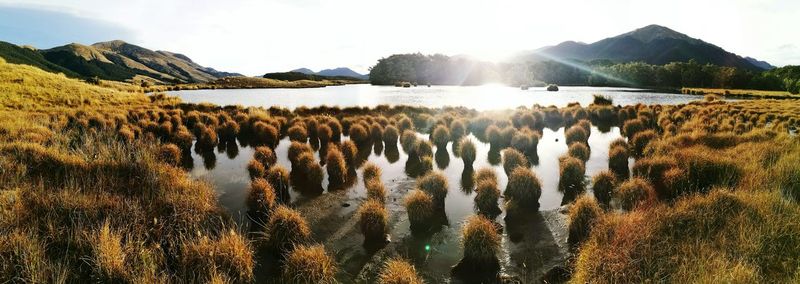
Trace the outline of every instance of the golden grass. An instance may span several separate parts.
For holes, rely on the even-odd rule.
[[[329,256],[322,245],[312,245],[314,246],[299,245],[292,250],[287,256],[284,262],[284,266],[281,280],[283,283],[300,284],[316,283],[323,284],[330,284],[337,283],[335,276],[337,270],[334,259]]]
[[[772,98],[776,98],[797,97],[797,95],[793,95],[787,91],[775,91],[759,90],[737,89],[724,89],[702,88],[682,88],[680,93],[687,94],[712,94],[722,96],[740,96],[749,97]]]
[[[376,282],[383,284],[423,284],[424,282],[418,274],[414,266],[405,260],[397,258],[393,258],[385,262]]]

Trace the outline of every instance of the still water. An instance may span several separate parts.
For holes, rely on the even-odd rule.
[[[573,102],[578,102],[585,106],[592,102],[594,94],[600,94],[612,98],[615,105],[652,104],[681,104],[703,99],[703,96],[653,92],[644,90],[627,88],[563,87],[557,92],[548,92],[542,87],[526,90],[500,85],[466,86],[423,86],[408,88],[361,84],[305,89],[229,89],[172,91],[167,94],[179,96],[186,103],[200,103],[205,102],[223,106],[228,105],[256,106],[265,107],[278,106],[293,109],[300,106],[312,107],[321,105],[347,107],[373,107],[379,105],[403,105],[432,107],[461,106],[478,110],[487,110],[506,109],[537,104],[544,106],[554,105],[561,107]]]

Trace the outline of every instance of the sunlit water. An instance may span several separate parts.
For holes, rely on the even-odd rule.
[[[462,160],[453,154],[453,144],[449,143],[444,153],[435,148],[434,171],[441,171],[449,180],[449,192],[445,201],[446,226],[433,235],[421,238],[410,235],[408,220],[404,218],[392,228],[391,234],[399,250],[408,255],[424,276],[436,281],[448,274],[450,267],[459,262],[461,256],[459,240],[461,227],[467,217],[477,212],[474,206],[474,186],[462,180],[465,166]],[[234,149],[217,149],[215,156],[193,153],[193,167],[190,172],[192,176],[210,181],[218,191],[220,201],[224,208],[243,225],[247,224],[246,194],[250,181],[246,167],[253,154],[253,147],[238,147]],[[538,265],[544,266],[546,261],[551,261],[559,253],[554,244],[553,235],[548,229],[540,215],[535,215],[525,228],[508,228],[504,233],[503,253],[501,257],[504,271],[519,275],[527,272],[523,266]],[[537,149],[539,162],[531,167],[542,181],[541,211],[557,209],[562,205],[563,194],[557,190],[559,178],[558,157],[565,154],[568,150],[564,137],[564,127],[554,130],[545,128]],[[399,144],[394,147],[378,146],[378,151],[373,147],[369,149],[368,161],[377,164],[382,170],[382,179],[387,185],[402,182],[413,182],[413,178],[406,174],[406,163],[408,156]],[[608,150],[610,142],[622,136],[617,126],[604,133],[593,125],[588,143],[591,149],[590,159],[586,163],[586,180],[598,172],[608,168]],[[505,190],[507,177],[498,159],[490,160],[490,146],[469,134],[477,149],[477,158],[473,165],[474,170],[489,166],[496,171],[501,191]],[[352,214],[367,196],[361,177],[362,170],[358,169],[358,181],[346,191],[348,207],[342,207],[338,215]],[[291,166],[287,156],[290,141],[284,137],[275,150],[280,164],[290,170]],[[401,197],[386,202],[391,215],[406,216],[401,204]],[[293,204],[312,198],[326,198],[327,193],[314,197],[305,197],[290,189]],[[523,240],[512,241],[512,234],[519,234]],[[422,139],[428,139],[428,134],[417,134]],[[327,174],[323,182],[323,188],[327,188]],[[495,220],[505,225],[501,215]],[[424,246],[430,246],[430,250],[423,250]],[[314,155],[319,162],[319,152]],[[357,256],[364,258],[368,259],[368,255]]]
[[[561,107],[573,102],[578,102],[585,106],[592,102],[594,94],[600,94],[612,98],[615,104],[621,105],[646,104],[680,104],[702,99],[702,96],[653,92],[636,89],[623,88],[575,87],[560,87],[559,92],[548,92],[543,87],[531,88],[529,90],[499,85],[469,86],[422,86],[407,88],[361,84],[317,88],[295,89],[229,89],[173,91],[167,93],[178,96],[186,103],[199,103],[206,102],[218,105],[234,105],[267,107],[278,106],[293,109],[300,106],[312,107],[321,105],[347,107],[373,107],[379,105],[403,105],[433,107],[462,106],[478,110],[506,109],[537,104],[544,106],[554,105]]]

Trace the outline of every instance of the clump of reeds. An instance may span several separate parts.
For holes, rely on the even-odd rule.
[[[562,157],[560,163],[560,177],[558,186],[559,190],[571,199],[576,197],[585,191],[585,186],[584,182],[585,168],[582,161],[573,157]]]
[[[361,206],[358,212],[360,229],[365,238],[365,243],[378,242],[384,242],[387,240],[388,226],[388,212],[384,207],[382,202],[374,199],[367,199]]]
[[[497,181],[489,180],[479,180],[475,189],[476,195],[474,199],[476,206],[481,214],[488,216],[493,217],[500,213],[500,209],[498,205],[498,200],[500,195],[500,191],[497,185]]]
[[[569,222],[568,227],[568,244],[574,249],[576,249],[590,237],[593,226],[603,215],[603,211],[600,207],[595,199],[587,195],[583,195],[575,201],[575,202],[570,208],[568,215]]]
[[[323,191],[321,185],[324,178],[324,172],[321,166],[316,162],[312,153],[310,152],[304,152],[297,158],[297,162],[292,165],[292,174],[294,183],[296,186],[295,188],[304,193],[312,195],[319,194]]]
[[[377,281],[381,284],[423,284],[424,282],[417,272],[414,266],[405,260],[397,258],[393,258],[385,262],[379,275]]]
[[[528,168],[518,167],[510,175],[506,189],[504,193],[506,200],[510,200],[527,209],[532,210],[538,210],[539,206],[539,201],[542,191],[542,185],[540,180],[534,172]]]
[[[383,139],[383,137],[384,127],[379,123],[375,122],[370,125],[370,136],[374,144],[375,143],[382,143]]]
[[[299,159],[299,157],[303,154],[309,153],[313,153],[313,150],[309,144],[297,142],[292,142],[289,147],[288,150],[288,158],[289,160],[293,165],[297,163]]]
[[[614,190],[616,185],[616,178],[615,174],[608,170],[605,170],[598,173],[593,177],[592,184],[592,189],[597,200],[600,203],[607,206],[610,203],[611,199],[615,194]]]
[[[191,276],[200,276],[192,281],[208,281],[214,276],[223,277],[236,282],[249,282],[253,280],[253,272],[255,265],[254,257],[248,240],[244,237],[232,231],[228,233],[222,233],[219,237],[211,238],[206,236],[200,237],[183,245],[183,249],[179,257],[183,274],[191,278]]]
[[[255,148],[254,159],[258,161],[266,168],[268,168],[277,163],[277,157],[274,153],[271,148],[263,146],[259,146]]]
[[[510,176],[515,169],[519,167],[528,168],[529,164],[527,159],[524,154],[517,150],[512,148],[508,148],[503,151],[503,157],[502,155],[503,163],[503,167],[506,174]]]
[[[450,124],[450,130],[449,128],[450,136],[450,140],[454,142],[458,142],[459,141],[467,134],[466,131],[467,127],[465,126],[466,121],[462,119],[456,119],[458,120],[453,120]]]
[[[256,159],[252,159],[248,162],[247,169],[247,170],[251,179],[261,178],[265,176],[267,169],[260,161]]]
[[[633,137],[631,141],[634,157],[642,157],[644,153],[645,147],[653,140],[657,138],[657,134],[652,130],[645,130],[636,133]]]
[[[448,182],[446,177],[442,173],[438,172],[432,172],[418,179],[417,184],[417,188],[422,191],[428,193],[431,197],[436,208],[440,209],[444,208],[444,202],[448,192]]]
[[[323,147],[327,147],[327,146],[332,140],[333,133],[329,125],[327,124],[319,124],[317,127],[316,131],[317,137],[321,146]]]
[[[278,205],[273,211],[265,229],[269,236],[266,245],[275,252],[282,255],[291,251],[295,246],[307,243],[310,239],[311,231],[306,221],[298,211],[282,205]]]
[[[436,145],[438,149],[445,149],[446,146],[450,140],[450,133],[447,127],[446,127],[442,125],[438,125],[433,131],[431,135],[431,141]]]
[[[327,284],[332,284],[337,283],[335,276],[337,270],[334,259],[328,255],[322,245],[315,245],[311,246],[303,245],[298,245],[287,255],[283,263],[283,270],[281,280],[282,283],[296,284],[306,284],[310,283]]]
[[[622,209],[630,211],[640,206],[648,206],[655,202],[656,196],[656,192],[646,179],[634,177],[620,184],[617,190],[617,197],[620,202]]]
[[[645,126],[641,119],[630,119],[632,120],[627,120],[623,125],[623,132],[630,141],[638,132],[645,130]]]
[[[299,123],[294,125],[287,130],[287,135],[291,141],[295,142],[306,143],[308,139],[308,132],[305,126],[305,124]]]
[[[179,166],[181,163],[181,157],[182,153],[178,146],[174,144],[169,143],[167,144],[162,144],[158,149],[158,156],[161,161],[170,165],[175,166]]]
[[[628,178],[630,174],[628,164],[628,157],[629,157],[627,148],[624,146],[614,146],[610,148],[609,155],[609,170],[615,175],[618,180],[624,180]]]
[[[270,183],[274,190],[279,200],[283,203],[288,203],[290,199],[289,189],[290,185],[290,175],[287,169],[280,165],[275,165],[269,169],[266,175],[266,180]]]
[[[434,205],[432,197],[427,193],[420,190],[413,190],[404,198],[404,205],[408,214],[409,219],[412,231],[421,231],[427,229],[433,224],[431,219],[434,213]]]
[[[399,133],[398,129],[396,127],[392,125],[387,125],[383,132],[383,141],[387,148],[396,147],[398,141]]]
[[[371,180],[376,179],[380,180],[382,173],[382,172],[381,168],[377,165],[371,162],[367,162],[363,167],[363,176],[362,178],[365,185]]]
[[[369,199],[378,201],[385,204],[386,198],[386,190],[384,185],[382,181],[378,178],[374,178],[366,181],[365,186],[367,193],[367,198]]]
[[[565,139],[567,146],[577,142],[580,143],[588,144],[588,139],[589,135],[585,128],[584,128],[579,125],[574,125],[565,131]]]
[[[365,128],[360,124],[353,124],[355,125],[351,125],[349,131],[349,135],[350,139],[356,143],[356,145],[362,145],[366,144],[370,141],[369,138],[370,138],[369,134]]]

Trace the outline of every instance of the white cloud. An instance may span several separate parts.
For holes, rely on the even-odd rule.
[[[714,0],[644,1],[624,0],[600,1],[582,0],[560,1],[503,0],[493,1],[459,0],[423,1],[344,0],[340,1],[308,0],[277,0],[183,1],[143,0],[123,1],[89,0],[81,1],[31,0],[23,3],[72,11],[80,15],[117,23],[136,31],[138,43],[148,48],[169,50],[186,54],[202,65],[253,75],[302,67],[317,69],[345,66],[364,72],[381,57],[400,52],[471,54],[490,59],[498,58],[507,53],[555,44],[565,40],[591,42],[650,24],[659,24],[718,45],[732,52],[769,61],[775,65],[800,64],[796,51],[785,53],[774,52],[778,46],[789,44],[800,45],[800,38],[787,36],[787,28],[800,26],[800,2],[789,0],[746,0],[732,1]]]

